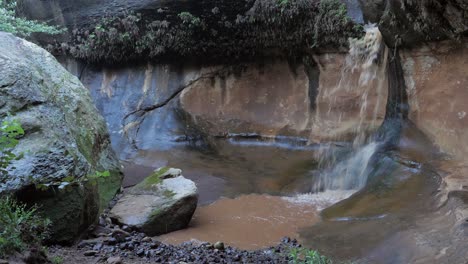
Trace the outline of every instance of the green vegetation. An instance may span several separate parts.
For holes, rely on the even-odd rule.
[[[258,57],[268,56],[268,52],[280,52],[285,56],[293,58],[300,57],[310,49],[325,47],[343,47],[348,45],[348,38],[360,36],[363,28],[358,26],[347,16],[346,6],[338,0],[299,0],[295,1],[285,0],[253,0],[242,6],[235,1],[219,7],[216,1],[207,3],[205,9],[210,10],[196,16],[188,11],[170,10],[156,13],[151,16],[143,16],[139,14],[125,13],[118,16],[104,18],[96,22],[96,27],[75,29],[70,42],[48,46],[49,51],[57,55],[65,54],[94,63],[122,63],[134,60],[173,60],[177,58],[203,58],[203,62],[215,62],[228,57],[233,60],[252,60]]]
[[[327,257],[322,255],[318,252],[317,251],[303,248],[292,248],[289,255],[290,260],[290,264],[332,264],[333,262],[332,260]]]
[[[47,237],[48,233],[47,231],[50,221],[46,219],[41,218],[37,212],[37,208],[33,207],[28,209],[25,205],[20,204],[10,197],[2,197],[0,200],[0,259],[15,252],[20,252],[24,250],[29,246],[36,245],[40,245],[41,241]]]
[[[184,23],[189,24],[195,26],[197,26],[201,24],[201,19],[193,15],[189,12],[182,12],[178,14],[178,16],[182,21]]]
[[[176,193],[171,190],[165,190],[163,194],[166,198],[170,198],[174,197]]]
[[[30,20],[23,18],[17,16],[16,9],[16,1],[10,0],[0,0],[0,31],[10,32],[21,37],[27,37],[34,33],[59,34],[64,32],[64,29],[61,29],[55,26],[51,26],[41,22]]]
[[[170,168],[168,167],[163,167],[156,170],[149,176],[142,181],[142,182],[135,186],[136,189],[146,190],[151,188],[153,185],[158,184],[162,182],[161,176],[165,174]]]
[[[337,29],[344,28],[351,22],[347,15],[346,5],[336,0],[322,0],[320,2],[319,9],[316,21],[314,25],[314,33],[312,45],[314,48],[322,42],[328,43],[332,43],[338,41],[336,34]],[[350,31],[359,30],[359,28],[356,28],[354,24],[352,30]]]
[[[57,187],[59,191],[60,190],[64,189],[68,186],[75,184],[83,185],[85,182],[89,182],[94,185],[96,185],[97,184],[99,179],[101,179],[106,178],[110,176],[110,172],[109,171],[105,171],[101,172],[100,171],[96,171],[95,173],[87,176],[83,178],[78,178],[71,176],[66,177],[58,181],[46,183],[38,183],[35,185],[37,189],[42,190],[44,191],[49,189],[51,187]]]
[[[289,0],[278,0],[278,4],[281,6],[285,6],[289,4]]]
[[[61,264],[65,261],[64,260],[62,256],[55,256],[51,258],[51,260],[52,264]]]
[[[12,152],[12,149],[19,143],[18,138],[24,135],[24,131],[19,121],[17,120],[5,120],[1,122],[0,131],[0,177],[7,175],[7,167],[10,165],[11,161],[20,159],[23,155],[17,155]]]

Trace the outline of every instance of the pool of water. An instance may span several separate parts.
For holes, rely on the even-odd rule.
[[[411,228],[419,216],[431,212],[434,207],[434,194],[438,186],[438,176],[428,164],[431,158],[426,155],[433,151],[425,147],[426,142],[418,142],[412,132],[405,133],[397,150],[376,153],[369,165],[369,176],[366,187],[360,190],[331,190],[315,193],[318,180],[323,180],[324,164],[317,162],[333,152],[334,162],[326,162],[326,166],[333,166],[350,155],[349,144],[332,144],[307,146],[304,142],[291,144],[282,142],[258,140],[215,140],[211,149],[182,146],[163,151],[141,150],[134,153],[124,161],[125,186],[132,186],[140,181],[158,167],[169,166],[182,169],[183,175],[196,183],[199,190],[199,204],[189,228],[158,237],[162,241],[176,244],[191,240],[212,242],[221,241],[233,246],[248,249],[261,248],[276,244],[284,236],[296,237],[305,245],[342,259],[357,259],[370,254],[378,243],[384,243],[395,232]]]
[[[124,162],[124,171],[125,177],[124,186],[131,186],[139,182],[151,173],[154,169],[164,166],[169,166],[182,169],[184,176],[196,182],[200,194],[199,205],[205,205],[211,203],[222,197],[234,198],[243,194],[292,195],[298,193],[310,192],[312,188],[311,172],[317,167],[317,162],[314,158],[314,154],[319,150],[320,146],[287,145],[271,143],[267,144],[263,141],[250,140],[246,141],[236,141],[216,140],[213,148],[209,150],[185,146],[175,147],[169,150],[160,151],[150,150],[146,151],[142,150],[135,153]]]

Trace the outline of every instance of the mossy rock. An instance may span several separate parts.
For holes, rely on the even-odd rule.
[[[148,235],[158,235],[163,234],[184,228],[189,224],[197,205],[198,199],[196,184],[180,175],[174,178],[161,179],[162,176],[170,170],[164,169],[155,172],[139,184],[130,190],[119,200],[110,213],[111,218],[123,225],[126,225],[146,233]]]
[[[161,167],[153,172],[150,176],[146,177],[143,181],[138,184],[133,188],[132,187],[132,192],[143,191],[150,191],[156,189],[157,185],[161,183],[162,183],[163,179],[176,177],[181,175],[181,171],[182,170],[173,168],[167,167]]]
[[[32,43],[9,34],[0,32],[0,113],[0,121],[7,118],[19,120],[26,133],[12,151],[17,155],[23,154],[22,158],[11,163],[7,174],[0,175],[0,194],[16,194],[18,198],[31,205],[37,203],[43,216],[52,220],[52,240],[65,243],[70,242],[89,226],[95,222],[100,211],[107,206],[121,186],[122,176],[118,159],[112,149],[105,121],[93,104],[89,92],[78,79],[61,66],[51,54]],[[86,180],[89,175],[93,175],[99,171],[109,171],[110,175],[91,183]],[[73,183],[63,189],[56,188],[64,181]],[[35,186],[51,186],[47,190]]]

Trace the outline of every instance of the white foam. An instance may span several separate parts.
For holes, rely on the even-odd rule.
[[[363,188],[366,184],[370,171],[368,167],[372,157],[378,148],[378,143],[374,142],[370,142],[369,144],[355,150],[352,155],[336,164],[331,169],[323,171],[319,176],[318,180],[315,182],[312,190],[318,192],[322,189],[329,190],[358,190]]]
[[[348,198],[358,190],[327,190],[323,192],[313,193],[299,194],[295,196],[291,197],[283,197],[283,199],[289,202],[294,204],[305,205],[311,205],[311,204],[316,206],[318,211],[320,211],[340,201]]]

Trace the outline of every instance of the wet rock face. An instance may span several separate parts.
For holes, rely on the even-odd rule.
[[[200,70],[189,67],[183,67],[179,65],[164,65],[142,64],[129,67],[116,68],[96,67],[87,67],[83,69],[83,65],[78,64],[72,60],[64,60],[63,63],[70,72],[81,77],[81,81],[90,91],[94,103],[106,120],[109,130],[112,144],[121,159],[126,159],[135,147],[142,150],[155,149],[164,150],[178,145],[185,137],[185,124],[180,121],[180,116],[178,112],[177,98],[171,101],[163,107],[147,113],[141,116],[138,114],[126,116],[133,111],[162,102],[179,88],[198,76]]]
[[[18,155],[23,152],[24,158],[14,161],[8,169],[8,174],[0,178],[0,194],[15,193],[19,199],[32,204],[37,203],[45,216],[53,221],[52,239],[62,242],[70,241],[82,230],[95,220],[101,207],[105,207],[120,187],[121,179],[119,164],[111,147],[105,122],[92,103],[89,93],[75,77],[69,73],[47,52],[34,44],[5,33],[0,33],[0,119],[17,119],[25,130],[25,134],[13,151]],[[56,185],[66,178],[83,184],[72,184],[62,191],[52,187],[45,191],[37,190],[34,186],[48,184]],[[110,171],[110,176],[104,180],[98,180],[97,184],[89,184],[81,180],[97,171]]]
[[[464,143],[468,142],[468,134],[467,130],[468,124],[468,108],[466,102],[468,95],[468,79],[467,75],[468,55],[468,46],[465,39],[464,44],[456,44],[445,42],[435,43],[415,49],[406,50],[401,53],[402,63],[405,73],[405,79],[408,91],[410,110],[410,118],[425,134],[429,136],[442,151],[462,160],[466,160],[468,153],[468,146]]]
[[[64,62],[69,70],[81,76],[81,80],[90,91],[97,107],[105,118],[109,126],[113,146],[118,152],[121,158],[125,158],[133,151],[133,147],[144,150],[156,148],[166,149],[185,143],[181,141],[196,139],[200,136],[224,136],[228,134],[240,134],[251,133],[267,136],[287,136],[311,138],[315,142],[339,138],[351,138],[362,120],[365,127],[375,121],[373,126],[378,126],[384,118],[387,93],[386,80],[381,90],[368,88],[376,84],[372,81],[368,86],[358,87],[359,71],[349,75],[344,86],[338,89],[346,54],[339,53],[328,53],[317,56],[309,62],[294,65],[284,60],[266,60],[259,63],[240,64],[236,66],[195,67],[170,65],[154,65],[150,64],[112,69],[87,67],[84,70],[71,61]],[[159,104],[169,98],[180,88],[184,89],[162,107],[148,111],[132,112]],[[368,89],[366,110],[361,113],[361,95]]]
[[[375,125],[379,125],[383,119],[387,92],[386,83],[381,92],[374,88],[368,93],[366,102],[367,108],[361,112],[361,96],[373,83],[365,87],[358,86],[359,70],[354,74],[349,74],[341,87],[342,70],[345,60],[345,54],[335,53],[329,53],[322,55],[316,56],[311,64],[304,64],[294,67],[283,61],[269,61],[263,65],[249,64],[238,74],[233,73],[197,82],[182,93],[180,99],[182,109],[189,114],[195,124],[208,134],[220,136],[232,133],[254,133],[266,136],[300,136],[309,138],[316,142],[332,139],[352,137],[362,117],[363,126],[371,125],[373,118],[377,121]]]
[[[143,232],[148,235],[153,236],[159,235],[185,228],[189,223],[196,208],[198,200],[198,195],[195,183],[179,175],[181,170],[161,168],[142,182],[129,190],[117,203],[110,212],[110,217],[118,222],[118,223]],[[169,172],[169,175],[163,172]]]
[[[199,128],[210,135],[222,136],[228,133],[245,133],[249,132],[273,136],[278,134],[289,135],[307,135],[310,129],[309,118],[311,105],[309,98],[309,81],[303,65],[294,70],[285,62],[273,62],[263,65],[251,64],[236,74],[235,72],[223,73],[197,82],[183,92],[180,97],[181,107]]]

